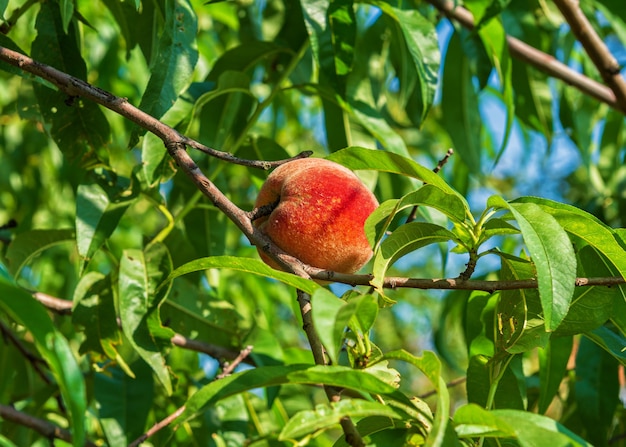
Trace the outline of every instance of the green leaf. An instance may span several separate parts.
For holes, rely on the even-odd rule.
[[[454,418],[455,428],[460,437],[467,438],[486,437],[507,438],[514,437],[519,443],[521,447],[536,447],[542,445],[548,445],[556,447],[565,447],[580,446],[591,447],[591,445],[551,418],[524,411],[506,409],[489,411],[475,404],[470,404],[460,407],[456,412]]]
[[[606,322],[616,313],[614,303],[622,301],[626,298],[626,289],[623,285],[611,286],[613,287],[597,286],[576,287],[568,313],[559,328],[555,331],[555,335],[574,335],[595,329]],[[606,258],[599,253],[597,249],[586,244],[578,251],[578,276],[582,278],[605,277],[610,277],[618,275],[614,266],[609,263]]]
[[[581,422],[587,432],[587,438],[595,445],[607,445],[606,441],[613,426],[613,416],[619,401],[620,386],[618,376],[618,363],[614,357],[600,346],[593,343],[587,338],[581,338],[576,357],[576,376],[574,388],[575,392],[574,396]],[[622,351],[624,346],[622,342]]]
[[[437,356],[431,351],[425,351],[420,358],[404,350],[396,350],[388,353],[384,355],[383,359],[391,359],[404,361],[418,368],[429,380],[437,393],[437,411],[425,445],[429,447],[446,447],[447,429],[450,413],[450,398],[445,381],[441,375],[441,363]]]
[[[312,52],[319,66],[320,75],[322,84],[329,83],[338,94],[343,96],[345,92],[345,76],[350,72],[354,55],[354,47],[356,36],[356,22],[353,3],[349,0],[342,0],[330,2],[326,0],[306,0],[300,2],[307,31],[309,35]]]
[[[13,241],[9,244],[6,255],[8,262],[8,266],[10,274],[17,278],[24,267],[31,259],[43,251],[53,246],[63,243],[75,240],[75,234],[73,229],[62,229],[60,230],[34,230],[26,231],[17,235]]]
[[[151,76],[141,101],[139,108],[157,119],[162,117],[174,104],[179,96],[190,84],[193,72],[198,59],[198,52],[196,46],[197,20],[193,8],[188,0],[167,0],[165,9],[165,22],[162,28],[155,58],[150,63]],[[139,135],[146,131],[141,130],[131,137],[131,147]]]
[[[0,278],[0,307],[16,321],[22,325],[30,332],[38,350],[49,367],[58,385],[69,415],[74,447],[83,446],[85,441],[85,418],[87,406],[85,384],[82,373],[67,341],[60,332],[58,332],[43,306],[28,293],[14,285]]]
[[[65,33],[68,33],[69,25],[73,17],[74,11],[74,0],[60,0],[59,3],[61,17],[62,19],[63,29]]]
[[[354,146],[337,151],[328,156],[327,159],[337,162],[353,170],[373,170],[398,174],[414,178],[435,186],[439,188],[446,193],[456,195],[465,203],[465,199],[445,182],[442,178],[429,169],[419,164],[407,157],[390,152],[370,149]]]
[[[150,247],[144,252],[137,249],[128,249],[124,251],[120,262],[118,290],[119,296],[119,311],[123,331],[135,350],[153,370],[169,395],[173,392],[169,372],[164,358],[163,351],[169,344],[174,332],[162,326],[159,313],[159,308],[169,289],[161,287],[157,292],[157,287],[171,271],[171,260],[167,251],[163,245],[159,244]]]
[[[241,348],[245,327],[242,317],[233,304],[223,299],[207,295],[207,291],[184,279],[173,282],[172,288],[166,300],[161,304],[161,319],[168,322],[168,327],[191,338],[201,340],[210,340],[212,344],[236,350]]]
[[[557,393],[566,374],[567,366],[573,346],[573,337],[552,337],[547,345],[542,349],[538,349],[539,365],[540,393],[539,392],[538,413],[545,413]]]
[[[215,61],[207,77],[207,81],[217,82],[223,73],[230,71],[250,74],[253,69],[264,61],[271,61],[283,53],[288,54],[294,53],[288,47],[280,46],[276,42],[260,41],[254,40],[234,47],[227,50]]]
[[[96,103],[78,98],[69,98],[55,89],[51,89],[36,82],[33,86],[39,105],[39,109],[44,119],[51,125],[50,134],[61,151],[71,159],[80,159],[83,166],[92,166],[109,157],[104,149],[110,136],[110,128],[106,117]],[[67,34],[63,28],[59,9],[51,1],[42,4],[36,20],[37,35],[32,45],[32,57],[39,62],[45,63],[57,69],[83,80],[87,80],[87,71],[85,62],[82,58],[78,44],[75,25],[71,22]]]
[[[497,387],[493,399],[493,407],[498,408],[512,408],[521,410],[525,408],[526,391],[524,383],[517,379],[523,377],[522,364],[522,356],[515,356],[507,363],[506,359],[499,360],[493,357],[488,357],[484,355],[475,355],[470,358],[467,374],[467,389],[468,401],[485,407],[488,402],[493,387]],[[495,382],[494,371],[498,368],[506,368],[496,384]]]
[[[318,288],[311,297],[313,322],[316,330],[333,364],[338,364],[339,354],[342,347],[346,328],[350,327],[357,337],[362,337],[372,326],[378,312],[378,306],[376,298],[372,295],[361,295],[349,297],[348,301],[341,300],[324,288]]]
[[[201,96],[196,103],[194,114],[197,118],[199,123],[199,139],[211,147],[224,148],[231,147],[239,138],[245,130],[257,100],[250,90],[250,75],[241,72],[227,71],[220,75],[217,88]]]
[[[341,312],[346,303],[324,288],[319,288],[311,297],[312,316],[315,329],[333,364],[338,364],[339,353],[343,344],[344,332],[352,315]]]
[[[473,173],[481,173],[481,136],[482,122],[478,106],[478,96],[473,85],[473,74],[470,69],[469,62],[463,52],[460,38],[456,32],[451,36],[446,53],[446,60],[444,64],[441,104],[443,125],[452,139],[455,150]]]
[[[508,143],[515,116],[515,112],[514,93],[512,81],[512,66],[511,59],[508,48],[507,35],[503,25],[499,18],[494,18],[486,22],[478,29],[478,33],[484,45],[493,66],[497,72],[502,90],[502,100],[504,104],[506,112],[506,121],[503,140],[497,153],[495,162],[496,164],[503,153]],[[468,3],[467,7],[476,16],[483,17],[487,11],[485,2],[477,1]]]
[[[81,277],[75,289],[73,299],[72,322],[84,328],[86,338],[81,345],[80,353],[97,352],[115,360],[118,356],[115,346],[121,343],[121,337],[118,330],[112,286],[110,277],[100,273],[91,271]]]
[[[565,230],[567,232],[576,236],[595,248],[607,258],[612,263],[622,276],[626,278],[626,251],[624,248],[624,243],[620,241],[617,231],[612,229],[598,219],[594,216],[576,207],[546,199],[534,197],[523,197],[515,200],[515,202],[524,203],[533,203],[541,206],[544,211],[552,215]]]
[[[365,417],[381,416],[392,419],[402,419],[406,417],[390,406],[375,402],[371,402],[358,399],[343,399],[335,403],[318,405],[314,410],[304,410],[297,413],[291,417],[280,433],[278,439],[283,441],[290,440],[295,440],[314,433],[318,433],[336,427],[340,422],[342,418],[349,417],[358,419]]]
[[[624,348],[626,345],[626,337],[620,334],[615,333],[606,327],[603,326],[586,333],[585,336],[602,348],[622,364],[626,366],[626,351]]]
[[[243,371],[213,382],[203,387],[190,397],[185,406],[185,410],[178,420],[187,420],[203,409],[224,398],[257,388],[265,388],[289,383],[315,385],[322,384],[358,390],[365,393],[382,394],[390,394],[396,392],[396,387],[392,386],[363,370],[354,370],[350,368],[341,366],[315,366],[298,364],[285,366],[267,366]]]
[[[515,290],[505,290],[501,291],[496,311],[497,312],[498,326],[497,337],[500,347],[511,354],[523,353],[538,347],[544,347],[548,342],[550,334],[545,329],[540,297],[537,289],[517,289]],[[535,276],[533,265],[528,261],[510,256],[502,255],[501,280],[517,280],[531,278]]]
[[[89,260],[111,235],[125,212],[133,204],[137,194],[132,194],[124,188],[115,189],[111,188],[107,191],[97,183],[78,185],[76,196],[76,235],[78,251],[81,256]]]
[[[549,333],[558,327],[567,313],[574,293],[576,274],[576,260],[572,245],[563,228],[552,215],[548,214],[537,205],[530,203],[507,203],[499,197],[494,196],[488,200],[488,206],[507,209],[511,212],[519,226],[526,245],[536,268],[539,292],[543,310],[546,329]]]
[[[421,15],[419,11],[412,9],[403,9],[397,8],[388,3],[380,1],[374,1],[371,3],[380,8],[393,25],[398,28],[408,51],[407,56],[402,58],[407,70],[412,72],[410,78],[415,84],[414,88],[405,87],[407,79],[402,79],[402,69],[400,73],[401,82],[406,90],[405,97],[410,97],[414,104],[415,115],[412,120],[417,126],[421,125],[434,101],[434,97],[438,82],[438,74],[440,63],[440,56],[437,36],[434,24]]]
[[[292,274],[273,269],[258,259],[243,258],[230,256],[217,256],[212,257],[197,259],[181,266],[171,272],[164,282],[165,284],[180,276],[193,272],[216,268],[218,269],[222,268],[235,270],[272,278],[294,287],[312,295],[320,286],[312,281],[304,279]]]
[[[456,194],[452,194],[443,190],[436,186],[427,184],[399,199],[391,199],[386,201],[377,208],[368,218],[365,224],[365,231],[369,241],[372,246],[376,246],[383,237],[394,217],[402,210],[416,206],[426,206],[431,207],[443,213],[457,223],[463,222],[470,211],[466,206],[466,203]]]
[[[452,240],[456,240],[456,236],[448,230],[438,225],[424,222],[412,222],[401,226],[397,229],[381,243],[374,256],[373,272],[374,278],[370,283],[381,292],[384,278],[387,271],[393,263],[401,257],[424,246],[435,243],[446,242]]]
[[[152,370],[143,360],[138,360],[130,364],[137,377],[131,378],[120,368],[115,366],[107,368],[105,372],[96,372],[94,376],[93,391],[96,404],[98,419],[103,429],[110,447],[121,447],[126,446],[145,432],[147,418],[153,405],[154,393],[154,382]]]

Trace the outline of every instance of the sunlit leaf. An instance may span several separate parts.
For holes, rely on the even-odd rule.
[[[295,275],[273,269],[258,259],[250,259],[228,256],[215,256],[217,257],[203,258],[194,260],[179,267],[170,273],[165,282],[171,281],[177,277],[194,272],[199,271],[216,268],[232,269],[275,279],[311,294],[312,294],[320,287],[315,282],[301,278]]]
[[[489,199],[488,205],[508,209],[512,214],[519,226],[525,243],[528,248],[531,258],[535,265],[546,330],[553,331],[558,327],[566,315],[570,305],[574,291],[576,275],[576,258],[571,242],[563,228],[556,219],[537,205],[529,203],[508,203],[500,198],[494,196]]]
[[[306,435],[337,427],[343,417],[359,418],[377,416],[381,416],[393,419],[402,419],[404,416],[396,409],[390,406],[381,404],[381,403],[355,399],[343,399],[336,403],[318,405],[315,410],[305,410],[299,412],[289,419],[289,421],[281,431],[279,436],[279,440],[298,439]]]
[[[438,225],[424,222],[413,222],[401,226],[385,239],[383,241],[374,256],[373,272],[374,278],[370,283],[379,290],[382,290],[382,286],[385,275],[387,271],[395,261],[403,256],[430,244],[457,240],[455,235],[448,230]]]

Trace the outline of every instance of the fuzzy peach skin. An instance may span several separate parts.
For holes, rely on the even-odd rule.
[[[314,267],[345,273],[353,273],[362,267],[373,255],[364,231],[364,222],[378,205],[377,199],[353,172],[341,165],[324,159],[307,158],[292,161],[278,167],[270,174],[260,190],[254,206],[258,207],[278,202],[276,208],[268,215],[255,220],[254,224],[285,252]],[[273,268],[280,268],[262,249],[258,249],[260,258]]]

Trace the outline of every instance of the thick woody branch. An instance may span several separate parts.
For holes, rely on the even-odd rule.
[[[596,32],[587,18],[582,11],[577,0],[553,0],[570,26],[572,32],[580,42],[588,55],[596,66],[603,80],[613,91],[622,109],[626,111],[626,81],[622,76],[620,72],[621,67],[604,42]]]
[[[596,99],[625,114],[626,110],[624,103],[617,99],[613,91],[606,86],[575,71],[552,56],[541,51],[511,36],[506,37],[510,54],[514,57],[531,65],[550,76],[561,80],[582,92]],[[451,0],[426,0],[450,19],[456,21],[466,28],[473,29],[475,25],[473,15],[468,10],[457,6]]]
[[[70,444],[72,443],[72,437],[70,432],[51,423],[46,420],[40,419],[23,412],[17,410],[11,406],[0,404],[0,418],[32,429],[39,433],[43,436],[51,440],[58,439],[62,440]],[[84,444],[89,447],[96,447],[95,443],[88,441]],[[53,444],[52,440],[51,445]]]

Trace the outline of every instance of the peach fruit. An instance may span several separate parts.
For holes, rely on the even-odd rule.
[[[291,161],[279,166],[270,174],[260,190],[255,204],[256,208],[275,205],[271,213],[254,220],[254,225],[285,252],[314,267],[345,273],[353,273],[362,267],[373,255],[364,231],[364,222],[378,205],[377,199],[353,172],[341,165],[324,159],[307,158]],[[275,268],[280,267],[259,247],[259,254],[263,261]]]

